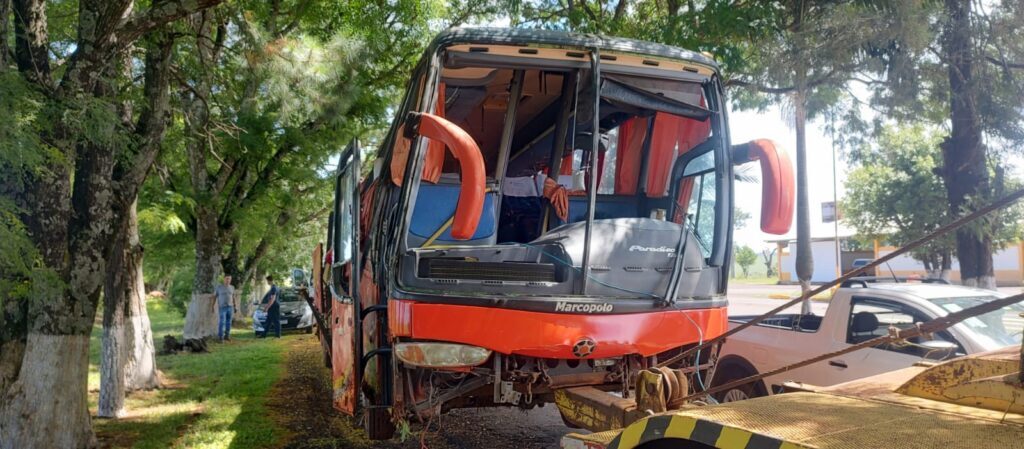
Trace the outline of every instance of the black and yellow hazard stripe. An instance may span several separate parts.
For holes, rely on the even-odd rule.
[[[638,421],[627,427],[608,445],[606,449],[633,449],[643,444],[654,440],[671,438],[688,440],[698,442],[720,449],[802,449],[803,446],[745,430],[727,426],[714,422],[678,414],[676,415],[662,415],[654,416]]]

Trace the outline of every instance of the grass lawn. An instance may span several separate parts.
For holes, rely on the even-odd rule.
[[[266,407],[267,398],[272,386],[283,374],[284,345],[280,339],[256,340],[248,329],[236,329],[232,342],[225,344],[212,343],[208,354],[183,353],[157,357],[157,364],[164,376],[165,387],[159,390],[133,393],[126,400],[127,417],[116,420],[94,419],[94,428],[103,447],[174,448],[252,448],[277,446],[285,431],[275,425]],[[184,318],[161,301],[155,299],[148,302],[148,310],[158,350],[162,345],[162,337],[169,334],[180,337]],[[98,367],[102,330],[99,322],[93,329],[90,351],[89,400],[94,417],[98,397],[99,379]]]

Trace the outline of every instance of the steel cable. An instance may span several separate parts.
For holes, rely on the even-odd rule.
[[[704,392],[692,394],[686,397],[684,401],[719,392],[798,368],[863,349],[942,331],[953,325],[972,317],[992,312],[1013,304],[1024,301],[1024,293],[1013,296],[991,301],[922,323],[907,329],[899,330],[890,326],[888,335],[878,337],[850,346],[846,348],[821,355],[763,373],[750,376],[710,388]]]
[[[1011,193],[996,201],[967,215],[961,217],[936,229],[932,232],[911,242],[904,246],[858,269],[853,270],[826,284],[822,285],[803,294],[764,314],[733,328],[719,336],[701,343],[659,363],[657,366],[667,366],[682,360],[699,350],[709,347],[745,329],[760,323],[765,319],[773,316],[786,309],[859,275],[892,259],[915,249],[938,237],[942,236],[963,226],[989,213],[1007,206],[1024,197],[1024,188]]]

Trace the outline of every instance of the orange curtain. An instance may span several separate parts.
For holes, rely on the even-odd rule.
[[[661,112],[657,112],[655,116],[647,165],[647,174],[646,193],[648,197],[662,197],[666,193],[668,179],[676,153],[675,149],[679,140],[683,117]]]
[[[688,208],[694,185],[694,176],[680,180],[678,195],[676,201],[676,211],[673,217],[673,221],[676,223],[682,224],[685,217],[688,212]]]
[[[571,153],[562,158],[560,166],[559,175],[573,175],[573,154]]]
[[[666,194],[668,178],[675,158],[683,154],[707,139],[710,133],[710,120],[700,121],[666,113],[658,112],[655,119],[648,165],[649,163],[646,191],[648,197],[661,197]]]
[[[403,181],[411,144],[410,140],[404,137],[404,124],[397,129],[390,165],[390,171],[392,182],[397,186],[401,186]]]
[[[636,193],[642,160],[642,149],[648,126],[649,119],[642,117],[636,117],[626,121],[620,125],[619,130],[617,147],[615,184],[614,193],[620,195],[632,195]]]

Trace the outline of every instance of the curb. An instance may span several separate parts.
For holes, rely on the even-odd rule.
[[[781,293],[773,293],[768,295],[769,299],[782,300],[790,300],[799,296],[797,295],[792,295]],[[829,302],[832,296],[831,292],[824,292],[812,297],[811,300],[817,302]]]

